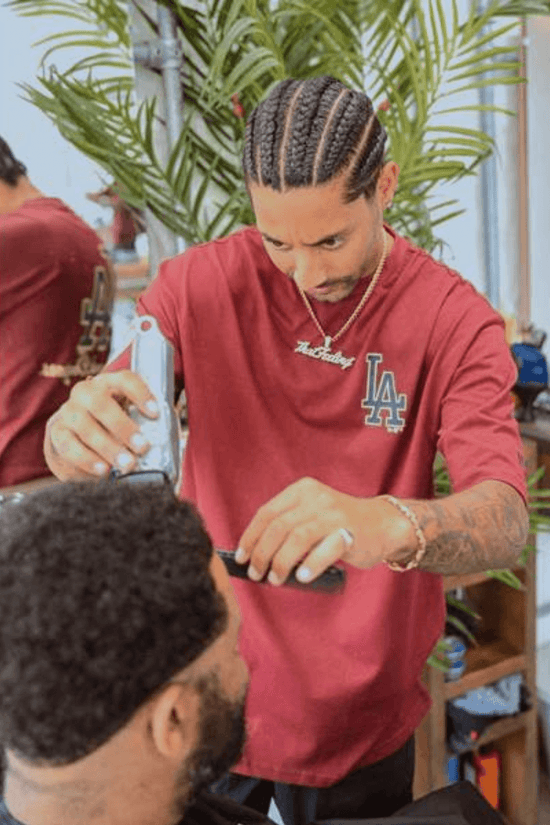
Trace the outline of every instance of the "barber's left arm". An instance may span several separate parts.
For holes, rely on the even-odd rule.
[[[381,562],[395,562],[404,566],[418,554],[420,530],[426,545],[418,569],[448,575],[514,566],[526,542],[528,531],[528,513],[523,499],[514,488],[503,482],[489,480],[481,482],[464,491],[436,500],[400,500],[405,512],[385,497],[359,498],[337,491],[314,479],[303,478],[290,486],[258,510],[241,538],[237,561],[249,564],[249,577],[259,580],[267,573],[271,584],[282,584],[296,564],[301,564],[296,576],[303,581],[313,580],[332,564],[340,559],[358,568],[367,569]]]

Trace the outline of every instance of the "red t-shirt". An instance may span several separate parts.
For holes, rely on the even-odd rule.
[[[51,474],[43,458],[43,437],[47,420],[67,398],[74,378],[94,372],[105,361],[109,346],[110,324],[109,316],[114,284],[100,251],[100,238],[62,202],[55,198],[30,199],[16,210],[0,215],[0,488]]]
[[[366,497],[387,493],[423,499],[432,497],[432,466],[436,450],[444,452],[456,492],[489,478],[507,482],[525,495],[523,457],[509,392],[516,376],[498,315],[467,281],[397,235],[374,292],[354,323],[333,347],[341,364],[320,360],[321,339],[293,283],[271,263],[256,229],[250,227],[224,239],[202,245],[162,264],[159,275],[139,302],[139,311],[154,315],[176,349],[176,372],[185,379],[190,433],[184,460],[182,494],[196,501],[217,547],[233,548],[259,507],[301,476],[311,476],[347,494]],[[248,742],[236,772],[302,785],[326,787],[357,768],[381,759],[403,745],[429,708],[429,696],[420,679],[422,668],[441,631],[445,615],[441,577],[422,571],[398,573],[381,564],[366,571],[347,566],[347,585],[343,595],[318,594],[233,580],[243,616],[241,646],[252,676],[247,704]],[[349,297],[335,304],[311,301],[322,326],[330,335],[339,330],[356,306],[366,286],[361,282]]]

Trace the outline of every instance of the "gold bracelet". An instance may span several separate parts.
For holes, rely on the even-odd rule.
[[[413,511],[400,501],[391,495],[384,495],[383,497],[398,509],[412,523],[417,539],[417,549],[414,558],[405,564],[386,560],[386,563],[390,569],[399,572],[404,572],[411,569],[417,568],[419,564],[426,552],[427,542],[424,534]]]

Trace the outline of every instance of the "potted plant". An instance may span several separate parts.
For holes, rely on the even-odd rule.
[[[520,83],[518,57],[503,40],[519,32],[519,14],[548,13],[549,3],[532,0],[492,0],[483,11],[474,3],[464,15],[455,0],[343,0],[336,5],[328,0],[161,0],[174,14],[183,54],[180,76],[184,103],[183,129],[167,163],[162,163],[155,150],[153,136],[157,120],[155,100],[135,101],[127,0],[13,0],[8,4],[22,16],[58,15],[61,30],[36,44],[44,49],[38,83],[24,88],[28,98],[52,120],[66,139],[99,164],[120,187],[126,203],[148,210],[188,244],[209,240],[254,220],[241,176],[240,155],[246,115],[273,85],[288,75],[298,78],[327,73],[354,87],[367,87],[389,136],[389,154],[400,166],[400,185],[389,219],[398,231],[432,253],[441,244],[436,228],[463,211],[457,200],[441,193],[441,185],[472,174],[493,149],[492,142],[475,121],[482,104],[462,97],[481,86]],[[55,64],[74,46],[85,56],[61,69]],[[455,125],[466,112],[472,117],[470,128]],[[157,23],[148,17],[152,35],[157,34]]]

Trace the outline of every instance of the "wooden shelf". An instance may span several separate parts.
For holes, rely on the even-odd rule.
[[[457,749],[458,753],[463,754],[478,750],[487,745],[496,743],[499,740],[524,729],[529,724],[536,721],[536,711],[531,709],[512,716],[503,718],[497,721],[483,731],[477,740],[469,746]]]
[[[502,678],[524,670],[527,662],[526,653],[514,652],[504,640],[497,640],[489,645],[482,645],[476,648],[471,648],[466,655],[467,666],[464,675],[458,680],[445,683],[444,695],[446,700],[457,697],[477,688],[497,681]]]

